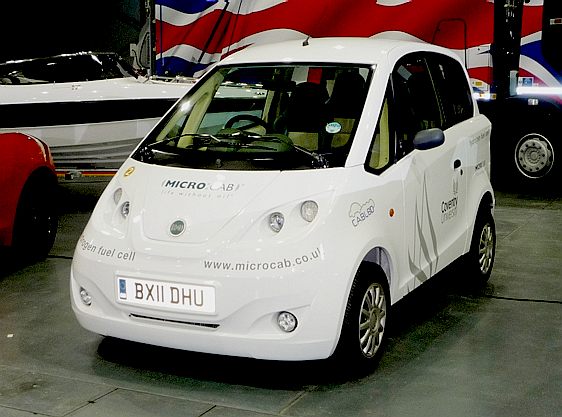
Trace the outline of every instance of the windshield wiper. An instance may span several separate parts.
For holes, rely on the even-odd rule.
[[[279,149],[259,144],[253,144],[254,141],[275,143],[279,143],[287,146],[301,153],[306,155],[312,159],[312,167],[317,168],[325,168],[329,167],[328,160],[321,154],[309,150],[299,145],[294,144],[289,138],[283,138],[276,135],[267,134],[263,135],[241,131],[230,133],[220,133],[215,135],[206,133],[186,133],[166,138],[160,141],[149,143],[139,149],[138,154],[143,160],[149,160],[153,158],[153,148],[178,140],[184,137],[192,137],[198,141],[187,146],[183,149],[195,149],[204,147],[211,148],[219,148],[246,149],[250,148],[271,151],[276,151]],[[228,140],[228,138],[236,138],[236,140]]]
[[[286,144],[297,151],[302,153],[312,158],[313,162],[312,166],[318,168],[327,168],[329,165],[328,161],[322,154],[311,151],[301,146],[296,144],[288,137],[286,141],[274,135],[261,135],[257,134],[250,137],[254,137],[258,140],[266,142],[274,142]]]
[[[313,162],[312,165],[315,168],[327,168],[329,167],[329,163],[328,161],[322,154],[311,151],[299,145],[293,144],[291,145],[294,149],[311,157]]]
[[[237,131],[229,134],[224,134],[224,136],[243,136],[253,141],[258,140],[262,142],[271,142],[285,144],[299,152],[300,152],[312,158],[312,166],[316,168],[329,168],[329,161],[321,154],[309,150],[299,145],[294,144],[293,141],[288,138],[284,139],[276,135],[269,134],[261,135],[257,133],[251,133],[238,130]],[[217,136],[223,136],[222,134]]]
[[[150,149],[160,145],[164,145],[170,142],[179,140],[184,137],[188,137],[190,136],[197,139],[202,140],[202,143],[204,143],[210,139],[211,140],[218,143],[223,143],[220,139],[215,136],[211,134],[195,133],[186,133],[178,135],[172,137],[166,138],[160,141],[155,142],[145,145],[144,149]]]
[[[144,162],[153,159],[153,148],[156,148],[158,146],[165,145],[173,141],[177,141],[182,138],[190,136],[201,140],[201,146],[205,145],[206,147],[206,142],[211,144],[211,141],[218,143],[222,143],[222,141],[216,137],[210,134],[196,133],[186,133],[174,136],[165,138],[162,140],[146,144],[138,149],[138,154]]]
[[[221,141],[217,143],[209,143],[201,145],[190,145],[185,148],[188,149],[195,147],[219,148],[222,147],[227,148],[240,149],[244,148],[245,149],[251,148],[255,149],[275,151],[276,149],[268,146],[249,143],[235,142]]]

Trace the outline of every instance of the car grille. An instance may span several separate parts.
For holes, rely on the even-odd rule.
[[[186,325],[202,327],[206,328],[215,329],[219,327],[219,324],[187,321],[160,318],[141,315],[131,313],[129,316],[132,318],[139,319],[154,321],[169,323]]]

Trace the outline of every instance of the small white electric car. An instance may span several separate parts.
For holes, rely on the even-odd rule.
[[[304,360],[334,357],[361,367],[375,364],[384,347],[391,306],[458,258],[467,264],[463,268],[472,279],[484,283],[490,276],[495,254],[494,195],[490,180],[490,121],[478,111],[464,67],[455,53],[428,44],[385,39],[321,38],[250,47],[225,58],[206,73],[185,96],[174,105],[131,154],[103,192],[77,244],[70,274],[72,308],[81,326],[102,335],[185,350],[276,360]]]

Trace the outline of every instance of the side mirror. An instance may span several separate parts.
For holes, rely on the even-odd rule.
[[[445,140],[444,134],[442,130],[438,128],[433,128],[420,131],[415,135],[413,142],[415,149],[424,150],[432,149],[437,147],[443,144]]]

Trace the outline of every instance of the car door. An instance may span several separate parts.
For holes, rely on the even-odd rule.
[[[405,223],[404,237],[409,273],[415,277],[414,286],[421,284],[446,266],[464,250],[466,231],[466,216],[464,207],[466,198],[466,178],[462,165],[466,155],[465,141],[459,140],[462,135],[459,129],[449,129],[443,108],[444,104],[437,88],[437,83],[431,72],[433,54],[425,53],[408,54],[397,63],[392,74],[394,101],[396,111],[395,124],[398,148],[397,155],[402,159],[397,163],[402,166],[403,178]],[[422,150],[414,149],[413,140],[417,132],[433,128],[444,129],[445,140],[443,144],[432,149]]]

